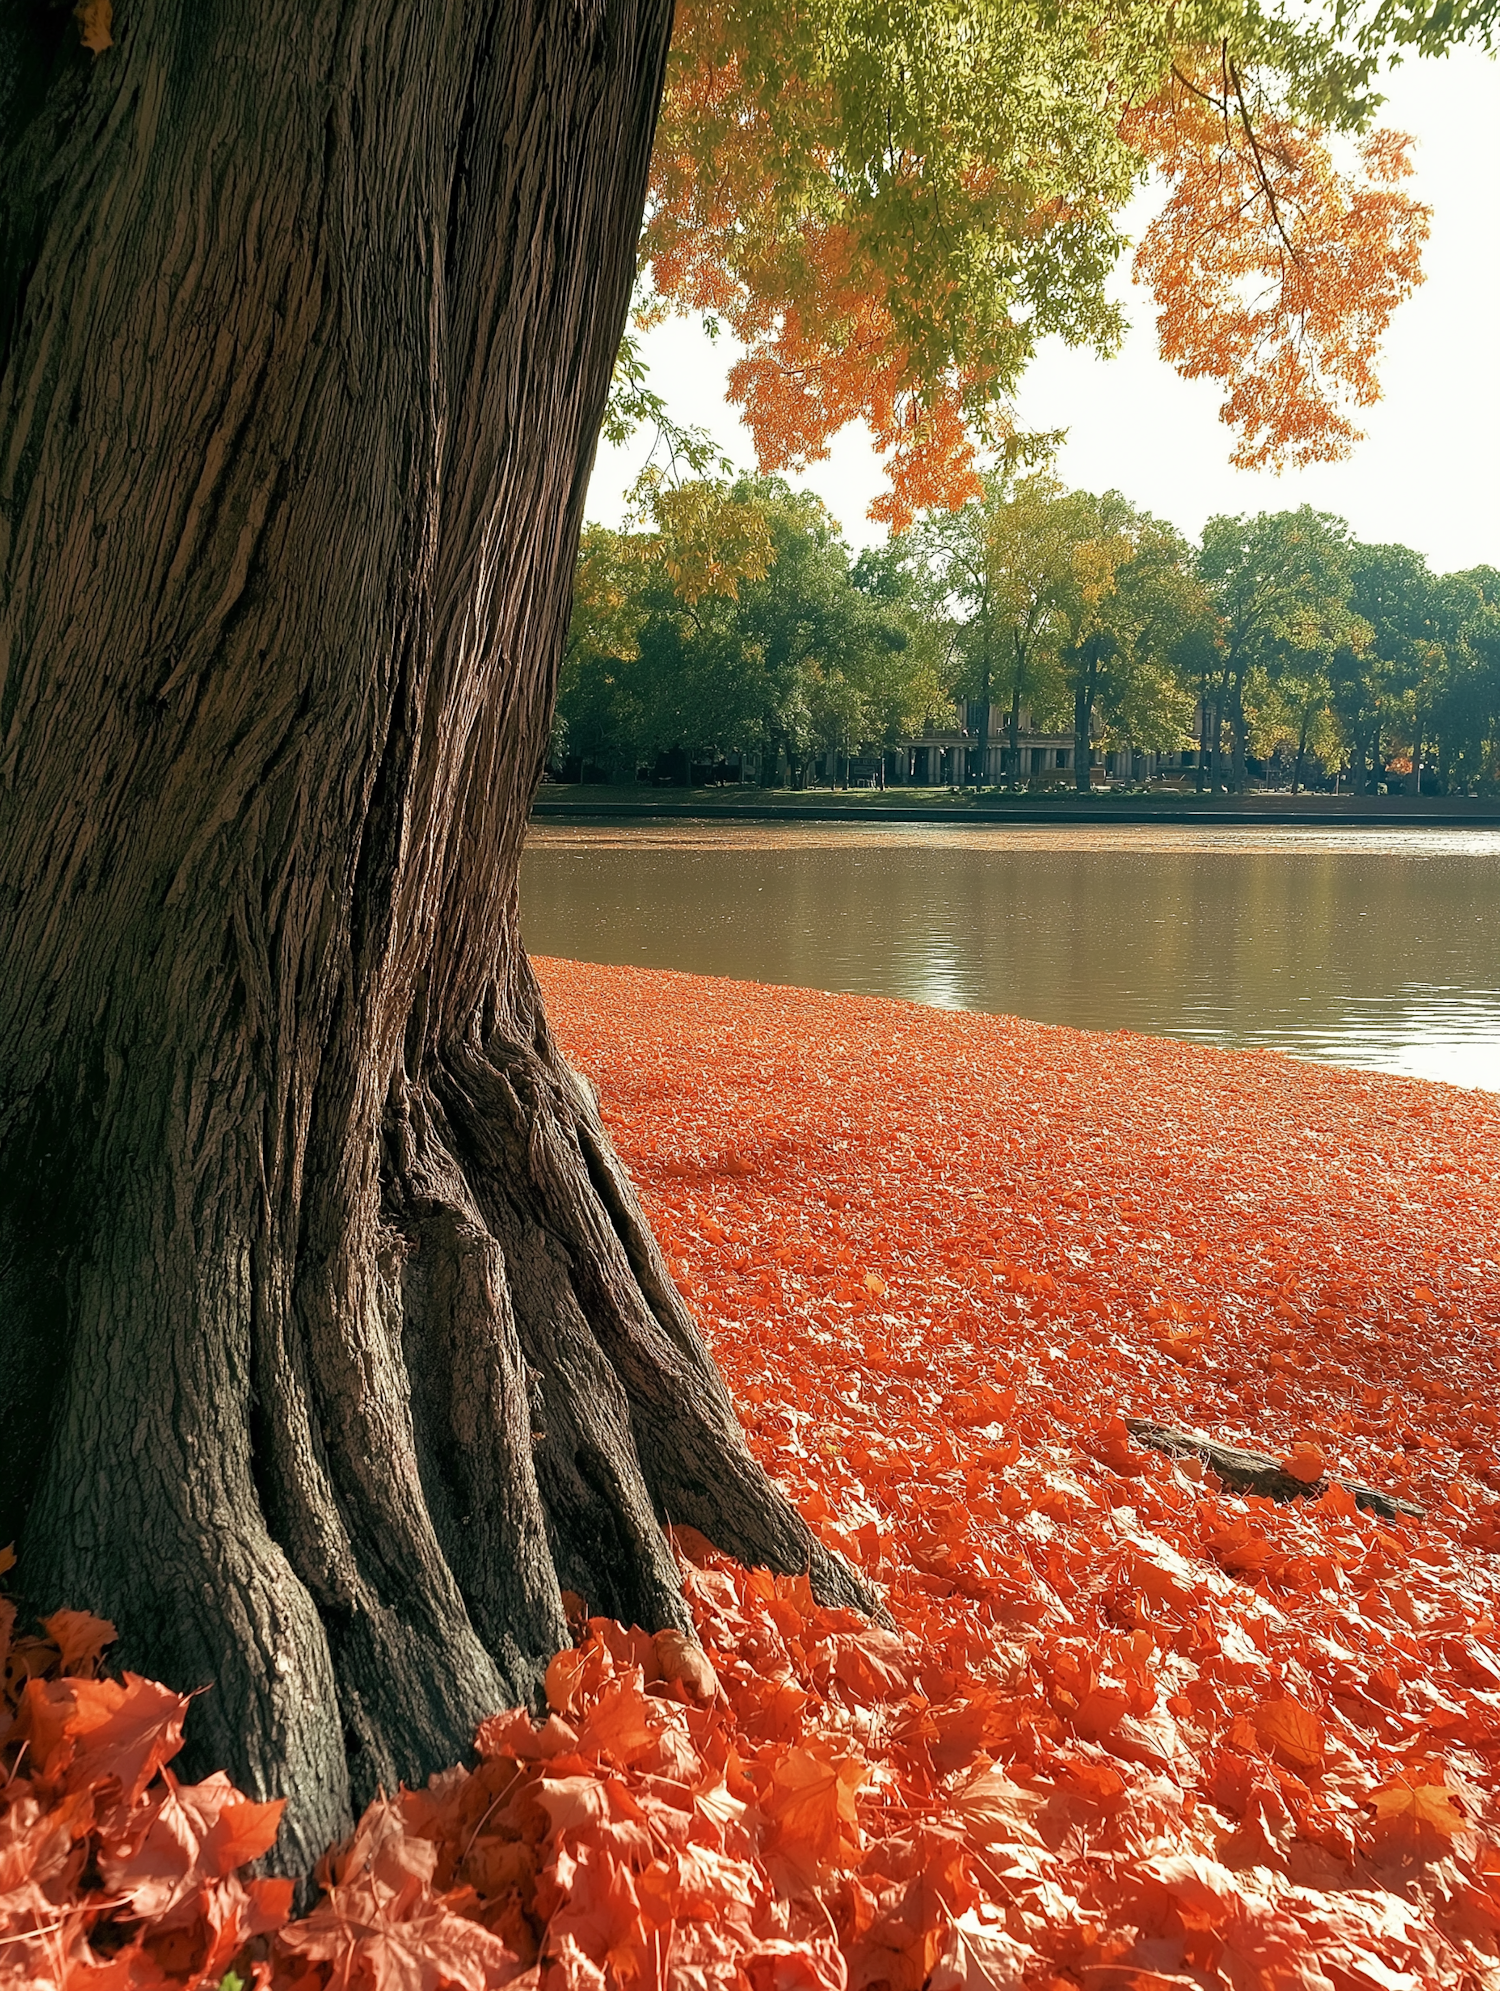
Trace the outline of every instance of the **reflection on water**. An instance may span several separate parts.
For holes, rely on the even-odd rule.
[[[1500,1090],[1500,924],[1495,908],[1500,832],[1003,828],[879,825],[861,828],[722,824],[533,829],[522,873],[523,933],[533,952],[822,988],[868,992],[1104,1030],[1123,1028],[1223,1045],[1266,1045],[1321,1059]]]

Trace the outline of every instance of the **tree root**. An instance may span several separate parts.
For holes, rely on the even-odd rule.
[[[117,1619],[122,1663],[201,1694],[188,1723],[189,1771],[224,1766],[253,1795],[291,1798],[277,1865],[301,1873],[379,1789],[418,1781],[464,1755],[484,1714],[538,1697],[546,1661],[569,1640],[561,1592],[643,1629],[693,1631],[668,1530],[684,1523],[739,1560],[809,1577],[819,1601],[878,1613],[878,1598],[812,1531],[752,1457],[725,1388],[671,1280],[588,1090],[523,1003],[524,1025],[451,1044],[394,1088],[365,1170],[352,1166],[339,1112],[309,1134],[329,1197],[305,1199],[294,1266],[278,1265],[272,1236],[249,1254],[196,1213],[176,1232],[168,1188],[141,1181],[118,1244],[80,1272],[81,1313],[63,1399],[23,1535],[24,1574],[44,1605],[83,1604]],[[140,1277],[140,1238],[150,1238],[155,1280]]]

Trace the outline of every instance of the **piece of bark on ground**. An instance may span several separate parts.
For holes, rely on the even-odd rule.
[[[1309,1482],[1296,1478],[1273,1456],[1217,1441],[1200,1431],[1158,1423],[1149,1419],[1125,1418],[1126,1428],[1138,1443],[1172,1456],[1196,1455],[1215,1472],[1223,1484],[1240,1493],[1252,1493],[1280,1501],[1319,1497],[1333,1483],[1342,1484],[1360,1507],[1392,1519],[1402,1516],[1421,1518],[1426,1510],[1397,1496],[1356,1482],[1325,1477]]]

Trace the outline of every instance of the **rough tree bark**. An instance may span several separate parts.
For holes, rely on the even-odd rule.
[[[689,1627],[664,1524],[687,1521],[742,1559],[810,1572],[825,1597],[868,1601],[751,1460],[724,1389],[666,1273],[589,1095],[550,1037],[519,939],[516,878],[524,824],[546,746],[586,478],[628,297],[671,0],[283,0],[208,12],[186,0],[115,0],[112,47],[89,55],[68,12],[0,0],[0,1355],[0,1541],[18,1529],[27,1594],[113,1615],[124,1663],[195,1688],[189,1749],[255,1794],[291,1794],[280,1861],[303,1869],[373,1791],[460,1757],[483,1713],[527,1696],[565,1632],[559,1587],[647,1628]]]

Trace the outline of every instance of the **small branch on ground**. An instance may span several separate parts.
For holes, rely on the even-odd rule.
[[[1318,1498],[1333,1483],[1342,1484],[1360,1507],[1389,1519],[1400,1517],[1423,1518],[1424,1508],[1393,1495],[1352,1481],[1331,1481],[1327,1476],[1307,1482],[1291,1474],[1276,1457],[1216,1441],[1200,1431],[1127,1417],[1124,1424],[1137,1443],[1173,1457],[1195,1455],[1213,1470],[1223,1484],[1237,1493],[1255,1494],[1282,1502],[1298,1498]]]

